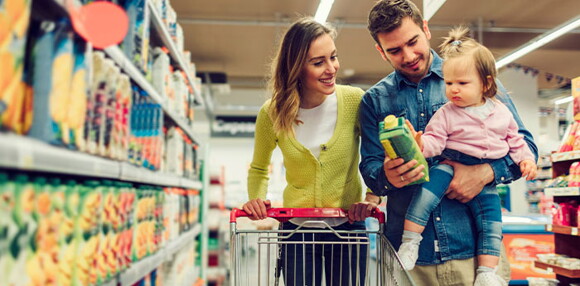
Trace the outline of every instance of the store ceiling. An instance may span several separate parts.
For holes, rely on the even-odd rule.
[[[172,4],[177,13],[179,22],[184,29],[186,49],[190,50],[198,71],[209,71],[226,72],[231,88],[261,87],[269,70],[269,63],[275,52],[279,38],[290,22],[300,16],[315,14],[319,0],[172,0]],[[498,58],[546,31],[580,14],[580,0],[448,0],[429,22],[432,34],[431,47],[437,47],[449,28],[458,24],[470,25],[475,30],[474,37],[478,37],[477,28],[479,22],[482,29],[482,40]],[[374,43],[366,28],[367,15],[376,0],[336,0],[327,21],[335,24],[339,33],[336,41],[342,72],[339,76],[343,83],[370,85],[392,71],[390,65],[383,61],[374,47]],[[540,88],[558,87],[557,75],[565,79],[580,76],[580,29],[576,29],[539,49],[517,60],[516,64],[537,69]],[[548,82],[544,77],[547,72],[556,76]],[[415,0],[417,6],[422,7],[422,0]]]

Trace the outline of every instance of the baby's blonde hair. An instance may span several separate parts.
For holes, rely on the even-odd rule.
[[[483,96],[490,98],[493,98],[497,92],[497,86],[495,82],[497,75],[497,70],[495,64],[495,59],[490,50],[473,39],[469,37],[469,29],[464,26],[454,27],[449,33],[447,37],[444,38],[444,42],[440,45],[441,54],[444,60],[445,60],[468,55],[472,57],[474,63],[479,76],[483,84]]]

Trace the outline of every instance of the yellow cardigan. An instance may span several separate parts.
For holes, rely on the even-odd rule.
[[[359,105],[364,91],[359,88],[337,85],[336,91],[338,110],[337,121],[334,133],[329,141],[322,146],[319,158],[317,158],[293,136],[285,135],[277,137],[273,129],[273,125],[268,113],[270,99],[263,105],[257,117],[253,158],[248,175],[248,193],[250,199],[260,198],[265,199],[269,180],[268,169],[273,151],[277,145],[282,151],[286,173],[287,184],[283,196],[283,207],[304,208],[338,207],[348,209],[352,203],[361,201],[362,195],[362,188],[358,171],[360,130],[358,120]]]

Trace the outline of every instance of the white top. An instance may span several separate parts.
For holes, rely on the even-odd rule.
[[[298,118],[303,124],[294,125],[297,141],[310,150],[315,157],[319,158],[321,151],[321,145],[325,144],[332,138],[336,126],[338,111],[338,102],[336,93],[327,96],[324,102],[318,106],[309,109],[299,108]],[[294,218],[289,221],[296,225],[299,225],[307,221],[323,221],[332,227],[340,225],[348,221],[346,218]],[[310,224],[306,223],[304,227],[324,228],[323,224]]]
[[[296,139],[305,147],[310,150],[315,157],[318,158],[321,151],[321,146],[329,141],[333,134],[336,126],[338,109],[336,93],[327,96],[324,102],[318,106],[308,109],[299,108],[298,115],[298,120],[302,121],[302,124],[295,125]]]
[[[494,109],[495,105],[492,100],[485,99],[485,103],[484,104],[480,106],[470,107],[466,107],[465,110],[471,114],[483,120],[484,120],[490,116],[490,115]]]

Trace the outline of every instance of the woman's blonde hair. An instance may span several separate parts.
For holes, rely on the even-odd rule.
[[[300,92],[302,87],[300,81],[303,66],[306,62],[311,42],[323,35],[328,34],[334,39],[336,34],[335,29],[317,22],[312,18],[302,18],[293,23],[285,34],[278,49],[278,52],[272,63],[271,74],[269,85],[272,90],[272,95],[269,115],[273,122],[274,131],[278,134],[284,133],[289,134],[294,134],[293,124],[298,122],[297,118],[301,97]]]
[[[449,33],[447,38],[446,36],[443,42],[440,46],[442,58],[446,60],[467,55],[470,55],[472,58],[479,76],[483,84],[483,94],[485,97],[492,98],[497,94],[497,86],[495,80],[497,76],[497,70],[495,64],[495,59],[491,51],[468,36],[469,32],[469,28],[462,26],[453,28]]]

